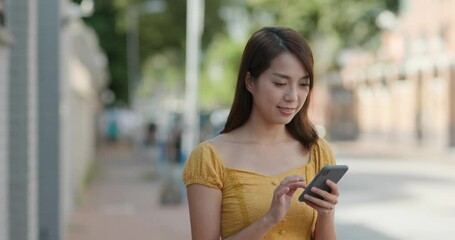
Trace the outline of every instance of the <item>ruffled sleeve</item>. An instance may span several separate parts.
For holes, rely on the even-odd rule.
[[[182,178],[183,181],[186,186],[193,184],[200,184],[209,187],[219,189],[223,188],[223,172],[224,168],[218,156],[214,150],[208,142],[203,142],[198,145],[194,148],[185,164],[183,171]]]

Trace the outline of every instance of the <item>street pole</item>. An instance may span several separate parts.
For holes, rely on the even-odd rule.
[[[450,91],[449,96],[450,100],[449,107],[449,147],[451,148],[455,148],[455,61],[452,61],[449,68],[450,73],[449,76],[449,87]]]
[[[142,14],[147,14],[163,12],[166,8],[166,3],[162,0],[151,0],[146,2],[130,6],[127,10],[126,20],[127,24],[127,69],[128,77],[127,81],[128,99],[129,105],[132,106],[136,86],[139,80],[140,73],[139,42],[139,26],[138,22],[139,18]]]
[[[182,156],[185,160],[192,149],[197,143],[199,140],[199,117],[197,103],[200,54],[200,42],[203,30],[204,14],[204,0],[187,0],[187,29],[186,52],[186,73],[185,98],[184,119],[184,123],[182,141]]]
[[[137,6],[132,6],[127,9],[127,20],[126,18],[127,26],[127,69],[128,77],[127,81],[128,99],[129,105],[131,106],[133,98],[132,99],[133,93],[133,87],[137,80],[137,76],[139,61],[139,55],[138,50],[139,52],[138,29],[138,10]]]

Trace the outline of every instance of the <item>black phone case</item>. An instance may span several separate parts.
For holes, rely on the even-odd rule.
[[[327,165],[322,168],[299,197],[299,201],[304,202],[305,200],[303,195],[308,194],[317,198],[322,199],[324,198],[315,193],[311,192],[311,187],[316,187],[322,189],[322,190],[330,192],[330,187],[326,184],[326,180],[330,179],[332,181],[336,183],[340,182],[339,181],[347,171],[349,166],[345,165]]]

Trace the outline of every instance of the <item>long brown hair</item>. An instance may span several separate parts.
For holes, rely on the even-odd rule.
[[[252,96],[245,86],[245,80],[248,72],[250,73],[253,80],[258,79],[261,74],[269,68],[273,59],[283,52],[288,52],[294,55],[301,63],[309,75],[310,79],[310,90],[306,100],[302,108],[290,122],[285,126],[291,135],[303,145],[309,148],[318,138],[316,131],[313,125],[309,120],[307,113],[313,87],[314,75],[313,71],[314,61],[312,52],[309,45],[303,37],[293,29],[282,27],[264,27],[253,34],[247,43],[243,53],[239,70],[234,100],[224,128],[220,133],[227,133],[243,125],[249,119],[252,109]]]

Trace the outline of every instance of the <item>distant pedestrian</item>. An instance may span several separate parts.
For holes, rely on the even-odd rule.
[[[150,147],[151,147],[155,146],[156,142],[156,137],[157,127],[155,123],[151,122],[147,125],[146,137],[145,141],[147,146]]]
[[[332,152],[327,142],[317,136],[315,128],[308,119],[308,108],[314,83],[312,51],[303,37],[292,29],[283,27],[265,27],[256,32],[248,41],[242,57],[233,104],[225,126],[220,135],[212,139],[201,143],[194,149],[186,163],[183,174],[183,180],[187,187],[192,235],[193,239],[284,239],[289,240],[302,239],[335,240],[334,209],[338,201],[339,191],[336,183],[328,182],[332,193],[318,189],[313,190],[325,198],[322,200],[308,196],[306,203],[299,202],[296,197],[323,166],[335,163]]]
[[[108,142],[112,143],[116,143],[118,140],[120,132],[119,127],[117,110],[113,108],[107,111],[107,119],[106,130]]]
[[[182,149],[181,148],[182,134],[182,130],[180,124],[181,123],[176,123],[172,128],[170,134],[168,143],[167,148],[168,146],[168,160],[173,164],[180,164],[181,160],[181,153]]]

